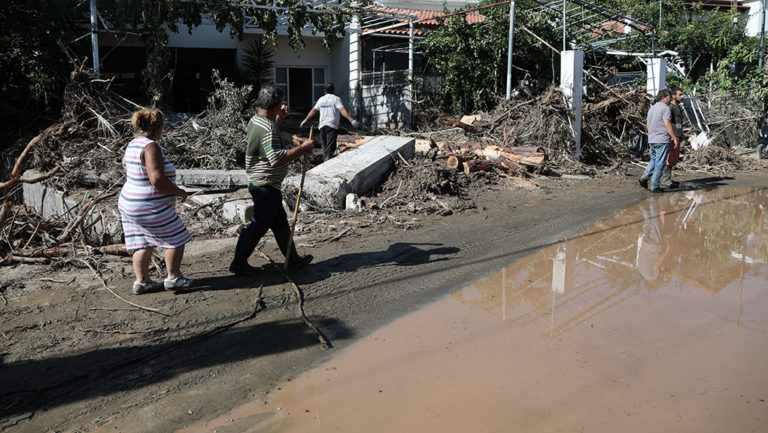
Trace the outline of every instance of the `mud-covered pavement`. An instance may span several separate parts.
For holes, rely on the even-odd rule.
[[[725,432],[762,432],[768,430],[768,348],[764,343],[768,333],[767,242],[768,187],[730,187],[651,196],[555,245],[546,247],[374,332],[325,363],[276,387],[264,402],[254,399],[212,420],[197,422],[183,432],[194,433],[230,429],[249,432],[394,432],[417,431],[421,433],[589,431],[593,433],[666,431]]]
[[[305,311],[335,346],[325,351],[296,315],[293,294],[280,273],[268,268],[259,278],[233,277],[226,271],[234,241],[230,239],[193,243],[183,265],[184,273],[199,280],[198,289],[184,293],[161,292],[137,297],[128,294],[132,276],[128,259],[114,262],[101,271],[109,286],[131,301],[160,311],[152,312],[135,309],[104,289],[101,282],[87,269],[22,266],[2,269],[3,290],[0,347],[2,354],[0,405],[0,427],[7,431],[177,431],[206,419],[212,419],[247,402],[268,403],[271,387],[331,358],[335,353],[387,323],[467,284],[615,214],[620,208],[648,197],[631,178],[597,180],[540,180],[489,190],[477,202],[478,208],[445,217],[423,217],[416,231],[383,224],[354,228],[349,235],[319,246],[297,238],[301,251],[315,255],[313,265],[292,277],[305,292]],[[728,184],[765,185],[768,175],[763,171],[726,179],[700,175],[687,175],[691,188],[714,188]],[[273,242],[264,251],[272,257],[277,257]],[[266,308],[258,308],[257,298],[260,288]],[[263,265],[266,261],[254,256],[252,264]]]

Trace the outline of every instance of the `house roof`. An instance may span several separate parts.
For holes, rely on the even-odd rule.
[[[460,13],[464,14],[466,22],[472,24],[483,22],[486,19],[476,11],[460,11],[447,13],[440,11],[422,9],[402,8],[398,8],[378,6],[372,6],[366,9],[370,14],[387,17],[391,17],[391,19],[384,23],[380,21],[376,22],[364,22],[362,30],[363,34],[370,33],[379,33],[401,35],[409,35],[409,29],[408,23],[413,20],[414,24],[414,33],[417,35],[424,35],[422,29],[434,29],[439,27],[439,18],[448,16]]]

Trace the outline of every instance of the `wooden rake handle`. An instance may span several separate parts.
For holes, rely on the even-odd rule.
[[[291,253],[291,248],[293,244],[293,239],[301,197],[304,182],[308,165],[310,153],[306,153],[303,157],[302,164],[302,173],[295,206],[293,216],[287,250],[285,257],[284,268],[288,269]],[[314,125],[312,125],[310,130],[309,137],[310,141],[312,138]]]

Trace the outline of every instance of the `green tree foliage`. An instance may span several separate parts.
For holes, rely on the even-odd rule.
[[[248,3],[226,0],[97,0],[97,8],[102,18],[119,37],[128,33],[139,34],[146,51],[147,67],[144,73],[146,94],[156,100],[162,99],[164,80],[170,69],[170,51],[168,47],[168,32],[179,32],[185,25],[190,33],[206,19],[212,20],[218,30],[222,31],[228,26],[233,37],[240,37],[248,20],[264,32],[266,37],[274,41],[277,34],[279,14],[285,14],[288,26],[289,45],[294,49],[303,48],[302,30],[308,25],[313,33],[323,32],[325,46],[330,47],[334,40],[344,34],[344,25],[351,15],[336,8],[330,13],[317,13],[309,10],[301,0],[281,0],[275,3],[282,9],[274,10],[254,6],[273,6],[273,0],[254,0]],[[4,123],[13,122],[12,118],[24,119],[30,117],[29,111],[39,111],[39,107],[31,107],[32,102],[45,105],[62,89],[71,67],[64,51],[72,48],[71,41],[88,31],[90,11],[88,0],[4,0],[0,12],[0,39],[3,49],[0,59],[0,88],[4,92],[0,108]],[[90,39],[86,38],[78,43],[83,55],[90,56]],[[351,4],[353,0],[343,0],[335,3],[342,6]]]
[[[254,92],[258,92],[262,85],[273,81],[273,69],[274,63],[273,59],[275,52],[272,41],[264,37],[259,37],[255,39],[246,47],[243,59],[243,65],[241,73],[241,81],[251,85]]]
[[[748,88],[768,102],[768,92],[763,83],[768,81],[765,72],[757,70],[757,38],[746,36],[744,32],[745,23],[735,11],[704,10],[700,3],[691,4],[682,0],[665,0],[661,2],[661,15],[658,1],[636,0],[592,0],[598,5],[645,23],[648,30],[656,30],[655,39],[649,36],[626,39],[613,44],[609,47],[634,53],[670,50],[680,53],[678,58],[688,75],[678,79],[671,77],[670,83],[683,84],[689,91],[695,86],[700,88],[723,87]],[[487,18],[483,24],[467,24],[462,15],[453,15],[443,20],[443,25],[426,36],[423,46],[426,57],[445,78],[442,89],[445,108],[455,113],[468,112],[489,107],[505,91],[508,20],[508,3],[480,11]],[[547,79],[557,76],[559,61],[547,47],[524,31],[524,26],[558,49],[562,46],[561,22],[547,18],[543,13],[527,13],[540,4],[526,0],[518,0],[516,4],[516,24],[514,40],[514,81],[520,80],[526,72],[532,76]],[[584,30],[584,23],[574,18],[566,28],[569,42],[590,43],[592,35]],[[603,66],[615,65],[617,58],[592,54],[589,60]],[[624,67],[638,68],[636,57],[622,58]],[[593,16],[594,25],[610,19]],[[569,9],[580,9],[576,4],[568,4]]]
[[[509,4],[504,4],[480,10],[486,20],[478,24],[468,24],[464,14],[456,13],[441,19],[440,27],[428,33],[422,42],[421,48],[429,62],[443,75],[442,95],[445,108],[457,114],[490,108],[506,89],[509,19]],[[514,39],[514,62],[518,79],[526,72],[535,77],[547,76],[551,77],[553,72],[551,51],[527,33],[516,31]],[[525,25],[549,42],[555,42],[555,29],[539,16],[516,15],[516,26]],[[518,11],[530,6],[534,2],[518,1],[516,7]],[[485,1],[481,6],[492,2]]]
[[[83,29],[78,29],[74,24],[78,15],[76,9],[77,2],[73,0],[6,0],[0,8],[0,47],[0,90],[2,94],[0,101],[0,122],[4,130],[20,128],[24,120],[30,117],[31,112],[39,112],[49,104],[56,102],[51,100],[50,92],[62,88],[70,68],[64,51],[59,44],[60,41],[66,44],[78,33],[84,33]]]
[[[686,77],[670,77],[673,83],[680,84],[689,89],[696,87],[700,88],[749,89],[768,103],[768,91],[763,84],[766,80],[765,73],[757,70],[758,58],[758,38],[745,35],[745,22],[735,10],[705,10],[701,2],[689,4],[680,0],[665,0],[661,3],[662,7],[661,19],[659,22],[659,2],[640,0],[603,0],[597,2],[615,11],[629,15],[658,29],[655,47],[651,46],[651,41],[647,38],[639,38],[621,42],[615,47],[636,52],[650,52],[654,47],[657,51],[670,50],[678,52],[678,58],[687,73]]]

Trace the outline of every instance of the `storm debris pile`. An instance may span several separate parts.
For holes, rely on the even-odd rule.
[[[689,171],[703,172],[720,175],[730,175],[735,171],[756,169],[759,163],[740,157],[728,148],[716,145],[711,145],[693,152],[688,153],[686,157],[681,159],[677,166],[677,169]]]
[[[583,99],[580,158],[575,158],[573,124],[569,107],[561,90],[553,85],[541,94],[528,99],[501,100],[494,111],[480,113],[460,119],[447,117],[433,110],[425,110],[421,119],[419,131],[415,136],[429,141],[437,156],[445,159],[447,167],[468,173],[480,170],[501,172],[512,176],[578,174],[597,176],[610,175],[625,175],[625,170],[616,170],[626,162],[641,163],[648,155],[647,149],[641,155],[628,148],[630,134],[645,134],[646,114],[652,102],[640,86],[611,89],[599,89]],[[683,147],[681,159],[694,158],[695,163],[679,166],[683,170],[694,169],[698,171],[706,168],[736,170],[750,167],[748,163],[728,149],[717,151]],[[707,159],[716,154],[723,158]],[[725,134],[715,133],[715,137],[720,136]],[[520,155],[528,158],[521,161]]]
[[[624,159],[633,157],[624,142],[629,130],[641,130],[644,126],[648,101],[640,88],[628,88],[623,95],[607,93],[584,100],[581,157],[578,162],[574,157],[574,136],[569,107],[561,91],[556,87],[551,87],[542,94],[529,99],[501,100],[494,111],[466,117],[462,120],[442,117],[433,120],[432,124],[447,126],[452,128],[431,129],[428,125],[420,132],[419,136],[433,142],[438,149],[438,155],[446,155],[448,167],[470,172],[478,170],[499,170],[515,176],[525,176],[530,173],[546,174],[565,173],[597,173],[601,166],[611,166]]]
[[[255,108],[249,109],[249,95],[251,91],[251,85],[239,87],[219,75],[218,71],[213,70],[214,90],[208,98],[208,108],[199,115],[166,132],[160,143],[170,160],[179,167],[188,168],[223,169],[243,168],[245,152],[245,133],[250,113],[255,112]]]
[[[504,186],[503,179],[574,174],[624,176],[629,165],[644,165],[642,156],[627,148],[630,133],[644,133],[646,112],[651,102],[641,87],[597,91],[584,99],[580,159],[574,157],[573,123],[566,99],[557,87],[551,87],[539,95],[500,101],[494,110],[458,119],[432,109],[422,110],[417,132],[381,131],[394,135],[407,134],[417,138],[417,157],[409,162],[397,157],[387,180],[360,201],[366,212],[354,215],[356,228],[383,223],[410,230],[418,225],[416,214],[445,215],[474,208],[471,191]],[[134,132],[130,124],[131,114],[140,106],[111,91],[112,80],[98,79],[82,63],[75,67],[64,95],[66,104],[59,122],[42,132],[27,144],[26,157],[20,158],[12,178],[1,183],[4,200],[0,216],[0,256],[7,261],[27,261],[72,250],[76,254],[94,254],[111,243],[107,239],[86,235],[95,217],[101,224],[120,223],[112,198],[118,193],[125,176],[121,157]],[[159,143],[176,168],[229,169],[242,168],[246,124],[254,108],[249,106],[250,86],[239,87],[214,73],[214,91],[209,97],[207,110],[197,116],[169,125]],[[14,200],[22,183],[42,182],[79,200],[67,217],[43,219],[17,209]],[[697,150],[683,147],[679,170],[725,173],[756,166],[713,140],[714,144]],[[213,237],[235,235],[238,224],[221,219],[223,200],[203,205],[182,204],[178,210],[194,235]],[[310,208],[304,213],[311,222],[339,217],[330,209]],[[22,179],[21,174],[30,167],[44,174],[36,179]],[[314,242],[330,242],[336,234],[320,230]],[[323,161],[317,151],[310,161],[309,169]],[[295,192],[286,191],[286,202],[295,201]],[[356,143],[342,143],[342,148],[353,148]],[[294,163],[289,170],[296,172],[300,166]]]

